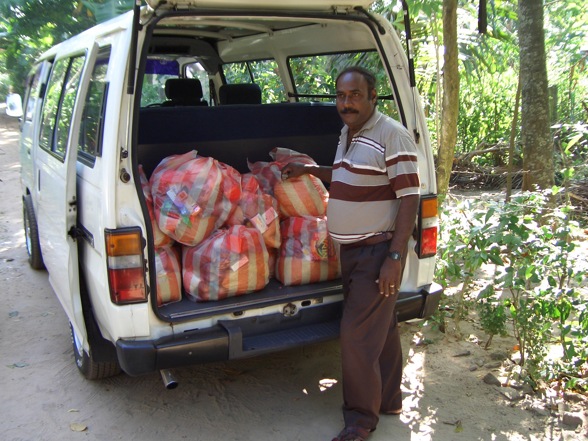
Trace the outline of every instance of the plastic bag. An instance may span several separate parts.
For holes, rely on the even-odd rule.
[[[291,217],[281,222],[282,243],[279,250],[276,266],[276,278],[285,285],[298,285],[330,280],[340,276],[340,266],[338,254],[334,243],[328,233],[325,218],[301,217]]]
[[[223,225],[235,209],[240,198],[240,175],[235,169],[212,158],[198,156],[195,150],[182,155],[174,155],[166,158],[155,168],[150,181],[156,218],[162,231],[184,245],[195,246]]]
[[[183,278],[184,288],[189,298],[194,301],[204,301],[219,300],[252,292],[264,288],[269,280],[268,253],[263,241],[261,234],[257,229],[237,225],[226,229],[219,230],[196,247],[183,247]]]

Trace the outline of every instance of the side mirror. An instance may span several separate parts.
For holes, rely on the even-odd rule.
[[[22,99],[20,95],[12,93],[7,95],[6,102],[6,113],[8,116],[21,118],[23,114],[22,105]]]

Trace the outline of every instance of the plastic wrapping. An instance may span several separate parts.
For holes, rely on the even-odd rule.
[[[334,243],[328,233],[325,218],[305,217],[291,217],[281,222],[282,243],[278,254],[276,266],[276,278],[285,285],[298,285],[330,280],[340,276],[340,266],[338,254]]]
[[[181,300],[182,290],[181,284],[182,282],[181,276],[182,274],[180,250],[174,246],[168,246],[155,249],[155,256],[157,287],[157,305],[160,306],[169,303]]]
[[[150,181],[154,204],[155,214],[159,226],[162,231],[184,245],[195,246],[201,242],[224,224],[234,211],[240,198],[240,175],[235,169],[212,158],[198,156],[195,150],[185,154],[169,156],[162,161],[154,171]]]
[[[257,229],[238,225],[225,229],[219,230],[196,247],[183,247],[183,277],[184,289],[188,297],[194,301],[206,301],[219,300],[248,293],[262,289],[266,286],[269,280],[268,253],[263,241],[261,234]]]

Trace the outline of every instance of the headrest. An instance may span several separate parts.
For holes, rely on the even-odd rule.
[[[261,104],[261,89],[257,84],[251,83],[244,83],[242,84],[226,84],[221,86],[219,90],[219,100],[221,105],[228,104]]]
[[[201,82],[197,79],[171,78],[165,81],[165,91],[166,97],[170,100],[184,104],[196,104],[200,103],[203,96],[203,92]]]

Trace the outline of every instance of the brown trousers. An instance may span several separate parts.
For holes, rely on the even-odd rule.
[[[346,426],[358,426],[371,430],[375,429],[379,420],[379,414],[399,410],[402,406],[402,396],[400,388],[402,377],[402,351],[395,310],[395,300],[380,294],[377,282],[380,268],[388,252],[389,242],[382,242],[378,244],[351,248],[343,246],[340,252],[344,294],[344,306],[341,324],[341,346],[343,381],[343,413]]]

